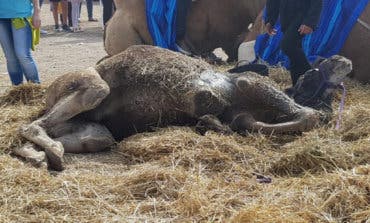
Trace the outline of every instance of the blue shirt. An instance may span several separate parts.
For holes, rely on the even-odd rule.
[[[33,5],[31,0],[0,0],[0,18],[24,18],[31,17],[33,13]]]

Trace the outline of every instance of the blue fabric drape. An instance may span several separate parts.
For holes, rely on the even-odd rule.
[[[173,50],[177,50],[176,43],[176,12],[177,0],[146,0],[146,12],[148,27],[149,30],[154,42],[154,45],[164,48]]]
[[[326,57],[326,58],[339,53],[343,46],[357,20],[362,13],[369,2],[369,0],[323,0],[323,9],[318,29],[312,34],[306,36],[303,41],[302,46],[310,62],[314,61],[319,57]],[[280,42],[283,36],[283,35],[280,29],[280,22],[275,27],[278,31],[277,35],[272,37],[265,34],[258,36],[255,47],[255,52],[258,57],[272,65],[280,63],[285,67],[289,67],[289,60],[285,54],[280,49]]]

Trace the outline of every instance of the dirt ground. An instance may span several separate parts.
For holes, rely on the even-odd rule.
[[[81,15],[81,26],[84,32],[76,33],[58,32],[54,31],[54,22],[52,14],[50,10],[50,5],[46,2],[42,7],[42,29],[47,31],[49,33],[41,36],[40,44],[37,47],[33,55],[39,69],[41,81],[44,83],[48,83],[64,73],[71,71],[85,68],[89,66],[93,66],[97,61],[105,55],[103,44],[103,32],[101,20],[101,6],[96,1],[94,4],[94,17],[99,19],[99,22],[87,22],[87,12],[85,4],[82,6]],[[0,92],[4,92],[11,84],[6,68],[6,64],[4,56],[1,50],[0,55]]]

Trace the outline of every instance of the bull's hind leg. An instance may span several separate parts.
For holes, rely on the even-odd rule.
[[[319,112],[309,108],[300,106],[285,94],[271,85],[265,82],[265,80],[258,78],[238,77],[236,80],[236,85],[242,96],[247,97],[253,97],[254,102],[267,109],[275,111],[286,115],[290,119],[284,122],[275,124],[266,123],[262,120],[256,120],[251,113],[247,112],[235,115],[234,119],[232,123],[234,129],[236,125],[239,130],[258,130],[266,133],[270,133],[274,132],[279,133],[297,131],[301,132],[310,130],[318,125],[320,114]]]
[[[98,152],[109,148],[115,144],[115,141],[112,135],[106,127],[97,123],[87,123],[73,120],[68,122],[59,124],[54,127],[50,129],[49,133],[53,136],[54,140],[62,143],[64,148],[65,152],[70,153],[77,153]]]
[[[47,100],[48,112],[42,117],[28,125],[25,125],[20,128],[20,134],[27,139],[43,148],[47,156],[51,168],[58,170],[63,170],[63,159],[64,149],[62,143],[54,140],[48,136],[47,131],[56,125],[65,122],[78,114],[92,109],[99,105],[104,98],[109,94],[109,87],[104,80],[102,80],[97,72],[93,69],[89,69],[77,73],[73,73],[65,75],[57,79],[49,88]]]

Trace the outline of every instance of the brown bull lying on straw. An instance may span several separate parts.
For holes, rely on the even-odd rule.
[[[319,124],[324,114],[320,111],[300,105],[279,90],[267,79],[250,72],[238,74],[217,73],[206,63],[177,53],[151,46],[134,46],[119,54],[103,60],[94,68],[66,74],[58,79],[48,88],[46,101],[47,111],[45,115],[30,124],[21,127],[21,135],[33,143],[43,148],[44,152],[37,152],[32,143],[16,150],[17,154],[40,163],[47,157],[52,169],[63,170],[63,153],[68,152],[73,153],[96,152],[112,146],[116,141],[138,132],[148,131],[153,127],[161,127],[171,125],[180,125],[197,124],[197,129],[202,132],[212,130],[224,133],[252,131],[256,130],[266,133],[302,132],[310,130]],[[335,56],[321,62],[320,69],[324,70],[328,81],[337,84],[352,70],[351,61],[339,56]],[[320,75],[317,70],[310,70],[304,76]],[[332,89],[324,89],[323,96],[331,95]],[[303,77],[299,86],[307,86],[301,82],[307,80]]]

